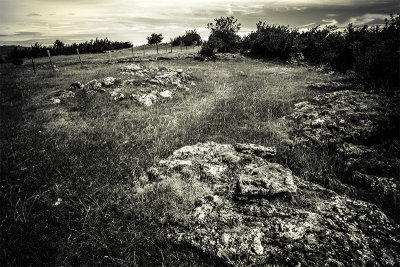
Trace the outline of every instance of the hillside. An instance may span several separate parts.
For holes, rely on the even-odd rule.
[[[216,60],[196,61],[198,47],[157,54],[151,50],[144,57],[141,51],[122,50],[112,53],[81,55],[83,67],[76,56],[59,56],[51,58],[57,69],[53,71],[46,58],[35,59],[36,75],[29,61],[20,66],[0,65],[1,133],[1,265],[42,265],[206,266],[335,265],[339,266],[368,265],[394,266],[400,264],[399,215],[400,158],[398,109],[394,98],[355,90],[351,77],[318,67],[252,59],[236,54],[219,54]]]

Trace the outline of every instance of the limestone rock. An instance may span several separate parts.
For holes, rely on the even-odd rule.
[[[83,87],[82,83],[80,82],[75,82],[71,84],[70,83],[69,90],[71,91],[75,91],[79,89],[82,89]]]
[[[109,87],[113,86],[116,80],[114,77],[107,77],[105,78],[104,78],[102,83],[104,86],[105,87]]]
[[[172,98],[172,92],[168,90],[166,90],[161,92],[160,91],[159,95],[164,98]]]
[[[295,107],[295,111],[290,115],[285,118],[294,122],[294,132],[297,142],[305,143],[309,142],[324,146],[337,145],[346,142],[350,143],[367,141],[378,136],[384,130],[392,125],[388,115],[391,110],[391,103],[382,96],[356,91],[345,90],[319,95],[310,101],[298,103]]]
[[[400,205],[397,200],[400,195],[400,180],[398,179],[400,171],[400,146],[396,141],[386,138],[396,132],[396,124],[399,120],[394,114],[394,104],[384,96],[355,91],[337,91],[337,92],[320,95],[309,101],[301,102],[296,104],[294,113],[285,118],[292,122],[293,130],[291,134],[294,140],[295,145],[325,147],[338,154],[344,163],[344,168],[348,177],[343,181],[367,191],[370,200],[395,213],[400,214]],[[386,205],[381,203],[391,203]]]
[[[234,146],[237,151],[240,152],[247,154],[254,154],[261,157],[266,158],[270,158],[275,156],[276,155],[276,151],[275,147],[266,147],[253,144],[242,144],[238,143],[234,145]]]
[[[85,88],[86,89],[96,91],[103,91],[102,87],[102,83],[98,81],[95,79],[94,79],[90,81],[84,86]]]
[[[144,185],[144,190],[154,190],[159,184],[174,180],[181,184],[187,184],[193,191],[182,193],[179,188],[175,193],[192,202],[182,207],[184,215],[180,220],[171,219],[168,237],[175,243],[192,247],[218,258],[226,264],[234,266],[271,266],[275,265],[306,266],[350,266],[400,264],[400,240],[398,236],[400,226],[393,222],[375,206],[371,204],[346,198],[322,187],[296,177],[286,168],[278,164],[269,162],[259,154],[257,149],[235,149],[244,146],[252,148],[259,146],[245,144],[233,145],[208,142],[180,148],[167,158],[160,161],[148,170],[148,184]]]

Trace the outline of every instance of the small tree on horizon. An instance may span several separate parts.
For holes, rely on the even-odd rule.
[[[156,44],[157,50],[157,55],[158,53],[158,44],[161,43],[161,42],[164,38],[160,32],[160,34],[152,33],[151,36],[147,37],[148,43],[149,44],[151,45]]]

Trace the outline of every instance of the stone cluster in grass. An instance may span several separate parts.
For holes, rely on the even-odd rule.
[[[309,81],[306,83],[308,88],[324,89],[328,89],[333,90],[349,88],[351,86],[350,84],[336,81],[318,81],[320,82],[313,81]]]
[[[174,242],[186,246],[190,246],[218,258],[228,265],[241,266],[289,265],[298,266],[332,265],[341,266],[378,264],[383,265],[395,265],[400,263],[400,240],[395,237],[400,230],[400,226],[394,223],[374,205],[341,196],[332,191],[294,176],[290,170],[270,160],[276,153],[275,148],[244,144],[231,145],[208,142],[180,148],[167,158],[158,162],[148,170],[146,177],[141,181],[148,181],[142,190],[137,190],[136,195],[158,187],[162,182],[181,184],[187,184],[195,193],[185,192],[184,197],[190,200],[190,204],[183,207],[184,215],[179,218],[170,218],[169,238]],[[182,188],[177,187],[176,194],[182,195]]]
[[[195,82],[191,81],[191,77],[180,69],[174,70],[163,67],[146,68],[137,64],[131,64],[121,67],[121,73],[133,76],[129,79],[121,81],[113,77],[107,77],[100,81],[94,79],[84,84],[77,82],[70,85],[69,89],[60,91],[49,100],[58,105],[64,98],[75,97],[75,91],[79,89],[91,94],[98,92],[107,92],[116,101],[130,98],[145,106],[149,106],[161,99],[171,99],[178,92],[186,92],[190,90],[189,86],[195,86]]]
[[[400,211],[398,200],[400,196],[400,158],[400,145],[389,136],[384,136],[390,133],[395,134],[399,119],[393,115],[394,105],[384,96],[362,92],[346,90],[320,95],[309,101],[296,104],[294,112],[286,118],[292,121],[293,130],[292,135],[297,145],[308,146],[328,147],[343,158],[349,178],[346,182],[365,189],[370,193],[375,194],[378,199],[388,202],[391,210]]]
[[[149,88],[146,90],[139,90],[131,94],[131,97],[140,103],[146,106],[151,106],[159,97],[164,98],[172,98],[177,91],[188,91],[191,89],[187,86],[193,86],[196,84],[190,79],[192,78],[181,69],[174,70],[164,67],[154,67],[146,68],[138,64],[131,64],[121,67],[121,74],[133,76],[133,79],[126,80],[121,84],[126,85],[134,85]]]

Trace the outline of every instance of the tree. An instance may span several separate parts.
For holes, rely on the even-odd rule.
[[[157,48],[157,55],[158,53],[158,45],[163,39],[164,38],[160,32],[160,34],[152,33],[151,36],[147,37],[148,43],[149,44],[151,45],[156,44]]]
[[[59,49],[64,47],[64,43],[62,41],[58,40],[57,39],[54,43],[54,45],[53,45],[55,49]]]
[[[240,30],[241,26],[233,16],[229,17],[223,17],[214,19],[215,23],[208,23],[207,28],[211,30],[209,38],[207,42],[203,44],[202,53],[204,47],[204,52],[209,53],[211,51],[216,50],[219,52],[236,52],[239,48],[241,37],[236,33]]]

